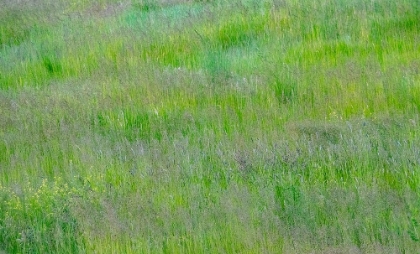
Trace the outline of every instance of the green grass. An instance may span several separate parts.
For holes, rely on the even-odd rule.
[[[419,6],[415,0],[398,1],[326,0],[319,2],[286,0],[198,1],[72,1],[42,1],[37,3],[6,1],[0,13],[0,253],[362,253],[416,253],[420,251],[420,159],[420,95]]]

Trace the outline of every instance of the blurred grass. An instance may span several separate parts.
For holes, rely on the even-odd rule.
[[[343,251],[347,253],[414,253],[419,251],[419,116],[419,7],[415,1],[382,1],[378,2],[327,0],[315,3],[308,1],[119,1],[68,1],[6,2],[0,14],[0,250],[9,253],[70,252],[179,253],[323,253]]]

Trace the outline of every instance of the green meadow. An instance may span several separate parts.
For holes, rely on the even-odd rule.
[[[24,1],[0,0],[0,253],[348,253],[420,253],[420,3],[415,0],[319,0],[121,0],[42,0]]]

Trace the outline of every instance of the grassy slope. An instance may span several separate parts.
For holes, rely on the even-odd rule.
[[[419,169],[420,147],[419,122],[420,96],[419,7],[416,1],[399,1],[325,0],[316,4],[310,1],[143,1],[123,2],[107,0],[37,2],[36,4],[8,1],[0,13],[0,237],[0,250],[12,253],[80,252],[163,253],[307,253],[311,252],[328,253],[414,253],[420,250]]]

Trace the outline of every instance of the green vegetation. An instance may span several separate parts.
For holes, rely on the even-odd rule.
[[[99,1],[15,1],[5,0],[0,10],[0,253],[419,253],[420,248],[420,6],[416,0],[391,1],[335,0],[309,1],[286,0],[132,1],[103,0]]]

